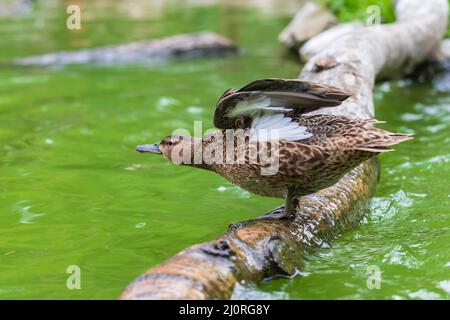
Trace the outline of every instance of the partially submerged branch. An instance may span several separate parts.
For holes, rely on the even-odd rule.
[[[14,64],[19,65],[56,66],[72,64],[96,64],[105,65],[131,63],[154,63],[169,59],[184,59],[201,58],[215,56],[221,56],[229,54],[236,54],[238,49],[229,39],[212,32],[178,35],[160,39],[96,48],[83,49],[74,51],[51,53],[37,56],[18,58],[13,61]]]

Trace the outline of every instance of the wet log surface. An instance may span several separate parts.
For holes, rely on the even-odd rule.
[[[159,63],[162,61],[170,59],[189,59],[222,56],[230,54],[236,54],[238,49],[231,40],[212,32],[204,32],[200,33],[179,35],[158,39],[96,48],[92,48],[73,51],[60,52],[22,58],[18,58],[13,61],[14,65],[51,66],[59,66],[73,64],[89,64],[108,65],[138,63]]]
[[[280,275],[292,275],[304,266],[305,256],[325,245],[344,230],[356,225],[364,215],[367,203],[374,192],[380,171],[376,159],[371,159],[353,170],[332,187],[300,199],[295,219],[288,221],[249,221],[230,226],[227,232],[216,240],[187,248],[168,260],[152,268],[133,281],[118,298],[123,299],[230,299],[237,282],[255,282]],[[429,58],[440,44],[447,22],[448,5],[446,0],[430,0],[425,2],[417,0],[400,0],[395,3],[398,22],[394,24],[361,28],[337,38],[309,59],[299,77],[303,79],[334,85],[352,93],[352,97],[339,107],[322,110],[320,113],[340,114],[358,118],[374,117],[372,91],[376,76],[388,77],[402,74]]]

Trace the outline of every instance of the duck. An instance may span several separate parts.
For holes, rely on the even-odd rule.
[[[237,90],[228,89],[220,97],[216,105],[213,120],[217,130],[202,137],[171,135],[165,137],[159,142],[151,144],[143,144],[136,147],[137,152],[157,154],[174,163],[208,170],[217,173],[236,185],[252,193],[264,196],[285,198],[285,205],[265,213],[261,218],[266,219],[289,219],[295,216],[299,200],[303,196],[317,192],[335,184],[347,173],[363,162],[381,153],[392,151],[392,146],[412,138],[412,134],[394,133],[374,126],[382,121],[371,119],[359,119],[338,115],[309,113],[324,108],[337,107],[352,95],[336,87],[303,80],[293,79],[267,78],[254,81]]]

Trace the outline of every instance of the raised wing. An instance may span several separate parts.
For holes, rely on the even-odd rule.
[[[349,97],[349,94],[337,88],[300,80],[270,79],[262,79],[253,82],[236,91],[231,90],[227,90],[219,100],[216,106],[214,118],[214,123],[217,128],[225,129],[230,128],[250,128],[256,119],[264,116],[278,114],[284,115],[280,119],[287,117],[293,117],[325,107],[331,107],[336,106]]]

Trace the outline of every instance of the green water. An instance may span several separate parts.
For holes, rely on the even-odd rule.
[[[283,200],[257,197],[235,187],[220,177],[208,172],[175,166],[159,158],[136,153],[133,148],[138,144],[157,141],[177,128],[192,129],[194,120],[202,120],[204,129],[211,128],[213,106],[217,97],[228,87],[235,87],[260,77],[296,77],[300,69],[300,64],[276,43],[276,36],[289,20],[289,16],[274,9],[261,10],[226,6],[183,6],[175,2],[141,11],[127,11],[113,2],[95,6],[86,4],[83,8],[83,30],[74,32],[65,29],[65,7],[51,2],[38,6],[32,15],[0,20],[0,61],[7,61],[13,57],[137,40],[193,31],[213,30],[232,38],[246,51],[243,56],[149,66],[34,68],[0,67],[0,298],[114,299],[133,277],[190,245],[213,239],[225,231],[228,224],[256,216],[280,204]],[[450,234],[449,147],[450,96],[445,92],[438,92],[427,84],[397,82],[378,86],[376,96],[377,118],[389,121],[384,127],[394,131],[416,132],[416,139],[398,147],[396,152],[381,156],[382,177],[368,217],[361,225],[338,238],[331,248],[322,249],[308,260],[305,270],[294,279],[278,279],[250,288],[241,288],[235,295],[239,298],[266,298],[299,299],[334,298],[368,299],[450,298]],[[76,264],[81,268],[81,290],[66,289],[67,267]],[[367,266],[378,266],[382,272],[381,290],[367,289]]]

